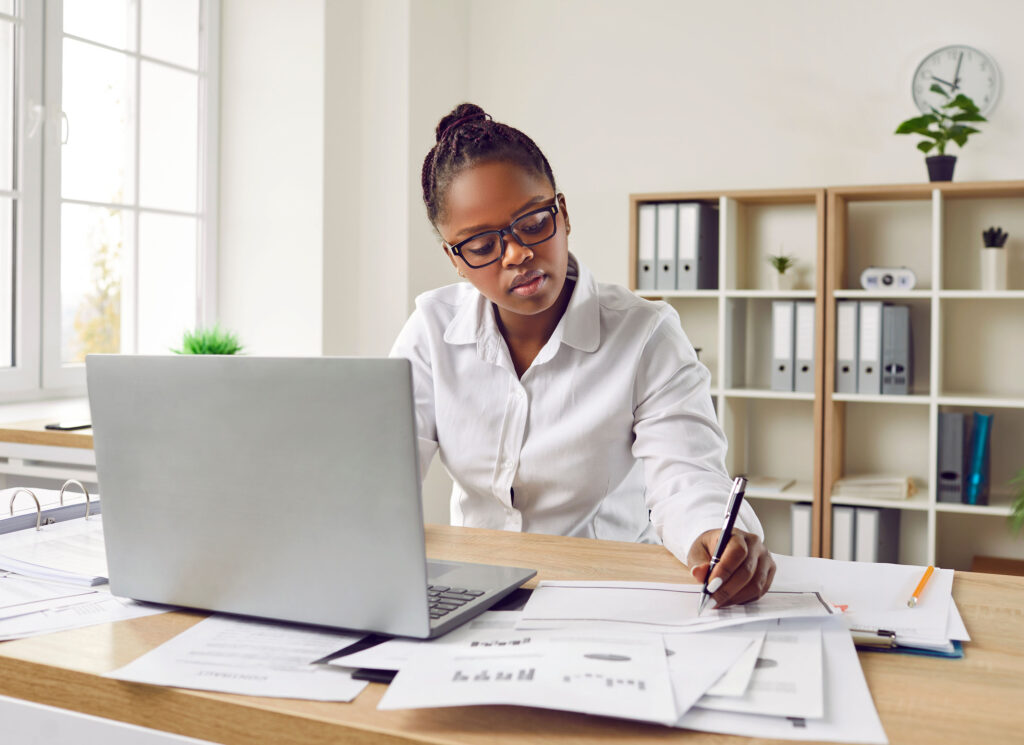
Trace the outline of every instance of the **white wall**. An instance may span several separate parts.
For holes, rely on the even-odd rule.
[[[909,90],[916,65],[932,50],[954,42],[975,46],[993,56],[1002,72],[1004,93],[989,122],[968,143],[956,166],[955,180],[1020,179],[1024,160],[1024,100],[1020,95],[1024,56],[1018,30],[1024,25],[1024,3],[1007,0],[978,0],[969,4],[939,0],[848,0],[839,3],[814,0],[735,0],[716,2],[701,0],[521,0],[513,5],[499,0],[478,0],[470,5],[470,96],[496,117],[530,133],[549,157],[573,218],[572,247],[603,281],[627,282],[628,193],[666,190],[787,187],[916,182],[928,179],[916,138],[891,134],[901,120],[916,114]]]
[[[258,354],[318,354],[322,349],[323,204],[322,193],[324,129],[324,5],[322,0],[223,0],[221,30],[221,110],[218,281],[218,321],[238,333],[248,352]]]

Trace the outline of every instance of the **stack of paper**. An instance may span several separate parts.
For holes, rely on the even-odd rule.
[[[914,495],[917,490],[914,480],[908,476],[868,475],[862,476],[849,476],[837,480],[832,491],[832,497],[846,497],[892,499],[905,499]]]
[[[45,526],[40,530],[27,529],[0,535],[0,570],[40,579],[92,586],[107,583],[107,568],[101,515],[86,519],[82,518]]]

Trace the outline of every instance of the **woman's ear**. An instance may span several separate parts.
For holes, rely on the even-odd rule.
[[[560,209],[563,215],[566,229],[566,236],[570,233],[571,229],[570,222],[565,199],[564,194],[560,193],[557,196]]]

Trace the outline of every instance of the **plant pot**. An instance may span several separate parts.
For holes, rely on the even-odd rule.
[[[796,276],[794,272],[780,273],[776,271],[772,273],[773,290],[778,291],[790,291],[795,287]]]
[[[929,175],[929,180],[933,182],[942,181],[952,181],[956,157],[951,155],[935,155],[926,157],[926,163]]]
[[[987,291],[1007,290],[1007,253],[1006,248],[986,247],[981,249],[981,289]]]

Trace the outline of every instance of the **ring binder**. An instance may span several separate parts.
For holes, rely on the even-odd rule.
[[[86,502],[85,513],[84,518],[87,520],[90,516],[90,508],[91,504],[90,497],[88,490],[80,481],[74,479],[70,479],[65,481],[60,490],[59,500],[62,507],[64,503],[64,493],[69,485],[76,485],[81,489],[84,494]]]
[[[13,517],[14,511],[13,505],[16,498],[20,493],[27,493],[34,501],[36,505],[37,511],[36,529],[38,532],[41,528],[42,512],[41,504],[35,494],[30,490],[26,488],[18,488],[12,495],[9,504],[10,513]]]

